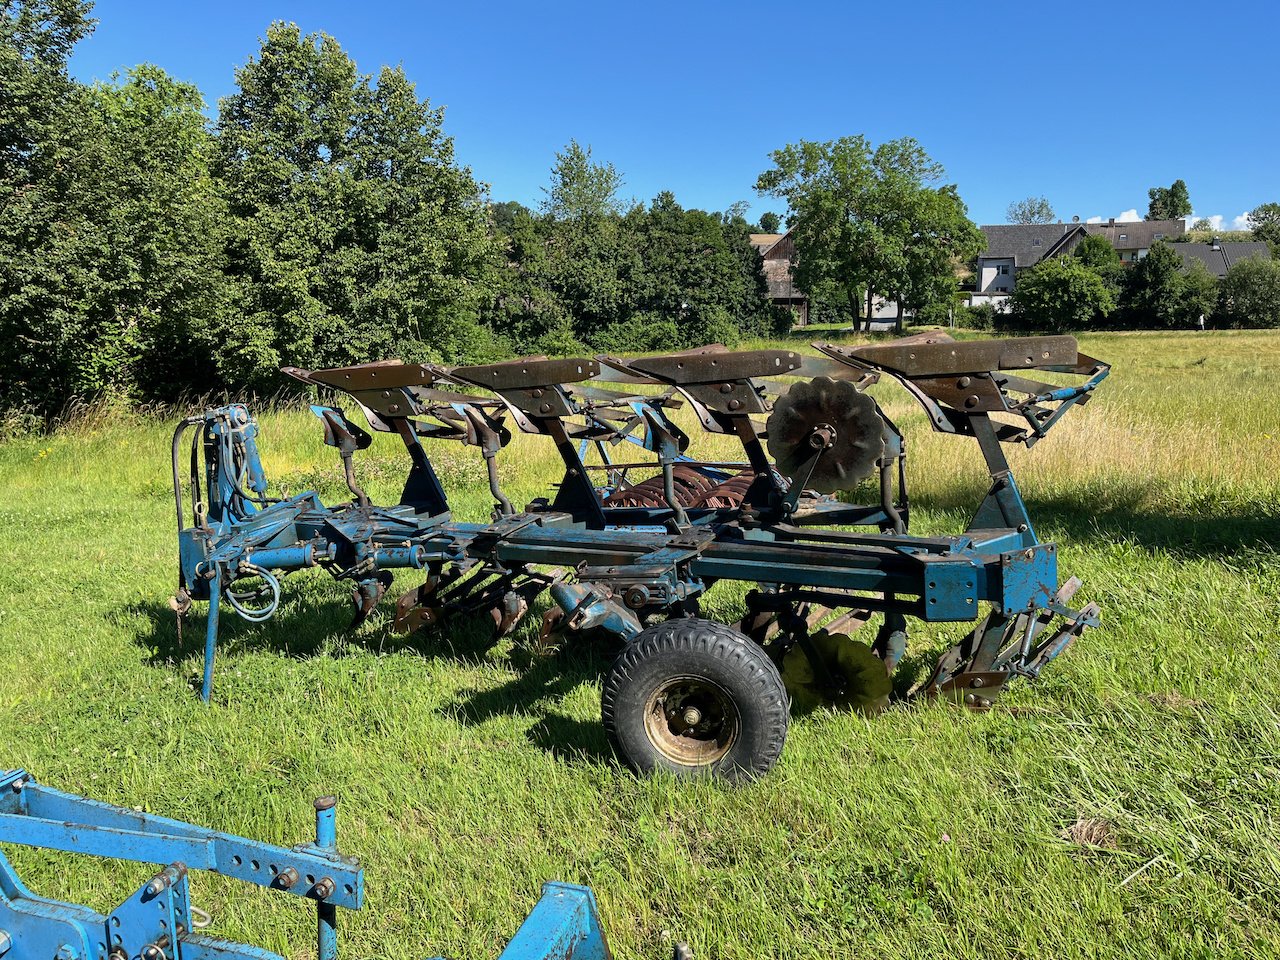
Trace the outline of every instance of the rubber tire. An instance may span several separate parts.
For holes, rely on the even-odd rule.
[[[782,753],[789,722],[789,699],[777,668],[762,648],[731,627],[704,619],[684,616],[641,630],[618,656],[605,677],[602,693],[602,722],[611,745],[626,765],[641,775],[664,769],[680,777],[715,776],[730,783],[746,783],[768,773]],[[739,714],[739,734],[725,755],[712,763],[698,766],[677,763],[657,750],[645,730],[644,714],[651,697],[665,682],[686,675],[715,682],[728,694]]]

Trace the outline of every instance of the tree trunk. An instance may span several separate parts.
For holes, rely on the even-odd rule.
[[[874,310],[874,295],[872,289],[868,286],[867,291],[866,314],[866,332],[870,334]]]
[[[901,335],[904,331],[904,308],[901,295],[897,295],[896,298],[897,313],[895,323],[895,333]]]

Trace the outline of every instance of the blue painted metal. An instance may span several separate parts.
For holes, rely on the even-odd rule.
[[[35,783],[24,770],[0,771],[0,842],[164,865],[155,875],[105,915],[83,906],[40,897],[25,888],[8,859],[0,852],[0,956],[10,960],[284,960],[281,956],[256,946],[212,938],[195,930],[188,878],[189,869],[203,869],[317,903],[317,960],[338,960],[337,908],[360,909],[363,904],[363,872],[356,861],[339,853],[336,844],[336,804],[332,796],[316,800],[315,842],[289,849],[79,797]],[[594,894],[587,887],[547,882],[538,903],[501,955],[501,960],[610,960]]]
[[[540,900],[500,956],[499,960],[609,960],[611,956],[600,922],[597,903],[591,890],[583,886],[552,882],[544,884]]]
[[[321,928],[318,957],[336,960],[336,908],[360,909],[363,902],[363,871],[356,862],[336,850],[331,798],[323,816],[317,810],[317,842],[288,849],[69,794],[35,783],[24,770],[0,772],[0,842],[163,865],[157,874],[105,916],[79,905],[37,897],[23,885],[9,861],[0,853],[0,930],[8,947],[0,953],[13,960],[189,960],[236,957],[245,960],[282,960],[271,951],[196,934],[191,917],[187,870],[205,870],[315,902]]]

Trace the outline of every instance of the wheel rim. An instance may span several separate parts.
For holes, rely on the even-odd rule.
[[[732,699],[724,688],[710,680],[696,677],[677,677],[664,682],[651,695],[646,706],[644,719],[645,731],[652,745],[667,759],[682,766],[705,766],[721,760],[731,749],[739,734],[740,716]]]

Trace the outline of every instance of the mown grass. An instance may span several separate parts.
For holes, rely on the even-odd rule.
[[[201,616],[180,646],[165,602],[175,585],[167,423],[119,414],[0,445],[0,765],[25,766],[47,784],[281,843],[308,839],[314,795],[339,794],[339,843],[368,866],[368,908],[341,921],[345,957],[495,957],[550,877],[593,885],[618,957],[665,957],[673,939],[688,939],[698,957],[1262,957],[1280,954],[1280,560],[1280,336],[1240,334],[1085,336],[1082,348],[1115,364],[1112,380],[1040,446],[1012,457],[1041,536],[1061,542],[1063,570],[1080,575],[1106,619],[1035,684],[1019,687],[986,716],[938,706],[893,709],[873,719],[823,711],[795,719],[782,763],[766,780],[743,789],[631,777],[611,759],[598,723],[599,677],[609,653],[575,644],[542,658],[526,650],[531,631],[488,650],[478,629],[404,639],[391,634],[386,613],[347,636],[345,591],[319,575],[291,578],[279,618],[260,628],[227,618],[213,707],[193,695]],[[917,531],[958,529],[982,493],[984,478],[973,442],[933,435],[909,401],[883,393],[888,410],[907,431]],[[296,902],[199,874],[194,898],[216,916],[215,932],[299,957],[312,956],[311,915]],[[339,470],[309,413],[286,408],[262,413],[266,469],[296,492],[314,483],[340,497]],[[6,850],[37,891],[106,908],[148,874],[147,868],[22,850]],[[521,436],[504,459],[507,489],[517,503],[542,493],[556,474],[550,445]],[[479,458],[446,446],[435,459],[461,517],[480,518],[490,506]],[[374,495],[395,497],[400,459],[392,438],[380,437],[359,468]],[[961,628],[917,630],[918,669]],[[732,617],[741,594],[726,588],[710,598],[712,614]]]

